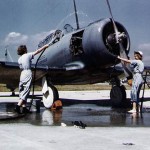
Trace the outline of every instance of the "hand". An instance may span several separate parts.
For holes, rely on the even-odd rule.
[[[44,46],[45,49],[49,47],[49,44],[47,44],[45,45]]]
[[[48,48],[49,46],[49,44],[47,44],[43,46],[42,49],[44,50]]]
[[[120,59],[120,56],[117,56],[118,59]]]

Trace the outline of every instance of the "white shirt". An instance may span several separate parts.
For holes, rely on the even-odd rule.
[[[31,69],[31,65],[32,61],[30,61],[34,58],[33,53],[26,53],[22,55],[18,60],[18,62],[20,69],[25,70]]]

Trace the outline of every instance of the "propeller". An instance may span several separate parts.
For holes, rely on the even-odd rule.
[[[116,44],[119,44],[120,53],[120,57],[127,59],[129,59],[125,51],[125,48],[123,46],[122,41],[121,43],[122,38],[126,37],[125,33],[123,32],[121,33],[119,32],[113,17],[110,5],[109,0],[106,0],[110,15],[111,15],[111,18],[115,34]],[[126,78],[131,78],[132,76],[132,74],[129,64],[124,62],[125,61],[121,61],[122,67],[123,67]]]

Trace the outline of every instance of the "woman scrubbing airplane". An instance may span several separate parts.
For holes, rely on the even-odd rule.
[[[31,61],[34,57],[36,55],[47,48],[48,48],[49,45],[47,44],[33,52],[28,53],[27,50],[27,49],[26,45],[20,45],[17,50],[18,55],[20,55],[20,58],[18,60],[19,66],[22,71],[21,72],[19,86],[19,101],[17,105],[16,106],[15,111],[19,114],[24,113],[24,114],[29,112],[29,111],[26,107],[27,98],[30,92],[32,80],[31,62]]]
[[[131,92],[131,102],[133,102],[133,106],[132,110],[128,111],[130,113],[134,113],[139,112],[139,95],[142,85],[144,81],[143,80],[142,74],[144,70],[144,63],[142,61],[143,57],[143,53],[140,51],[135,51],[134,54],[134,58],[135,58],[134,60],[130,60],[122,58],[119,55],[117,58],[127,63],[130,63],[130,65],[133,71],[133,78]]]

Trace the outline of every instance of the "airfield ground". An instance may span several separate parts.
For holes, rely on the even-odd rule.
[[[0,134],[1,136],[0,149],[5,150],[26,150],[24,149],[33,150],[78,150],[106,150],[110,149],[115,150],[124,150],[128,149],[133,150],[149,150],[150,148],[149,142],[150,136],[149,131],[150,133],[150,102],[145,102],[144,110],[143,114],[128,114],[125,110],[121,109],[113,109],[110,107],[106,107],[98,106],[94,104],[77,104],[64,107],[62,111],[54,111],[54,112],[41,108],[40,113],[32,112],[32,114],[9,120],[0,121]],[[60,97],[64,99],[69,97],[69,98],[82,100],[86,99],[97,99],[101,100],[104,99],[109,100],[109,90],[97,90],[91,91],[59,91]],[[4,115],[4,110],[8,115],[12,114],[8,111],[13,108],[6,104],[16,102],[18,101],[17,97],[10,97],[11,92],[0,92],[1,115]],[[80,128],[76,128],[71,122],[77,120],[81,120],[88,126],[84,129]],[[149,96],[149,91],[146,91],[145,95]],[[127,91],[127,95],[129,96],[129,91]],[[35,92],[36,94],[40,94],[39,92]]]

